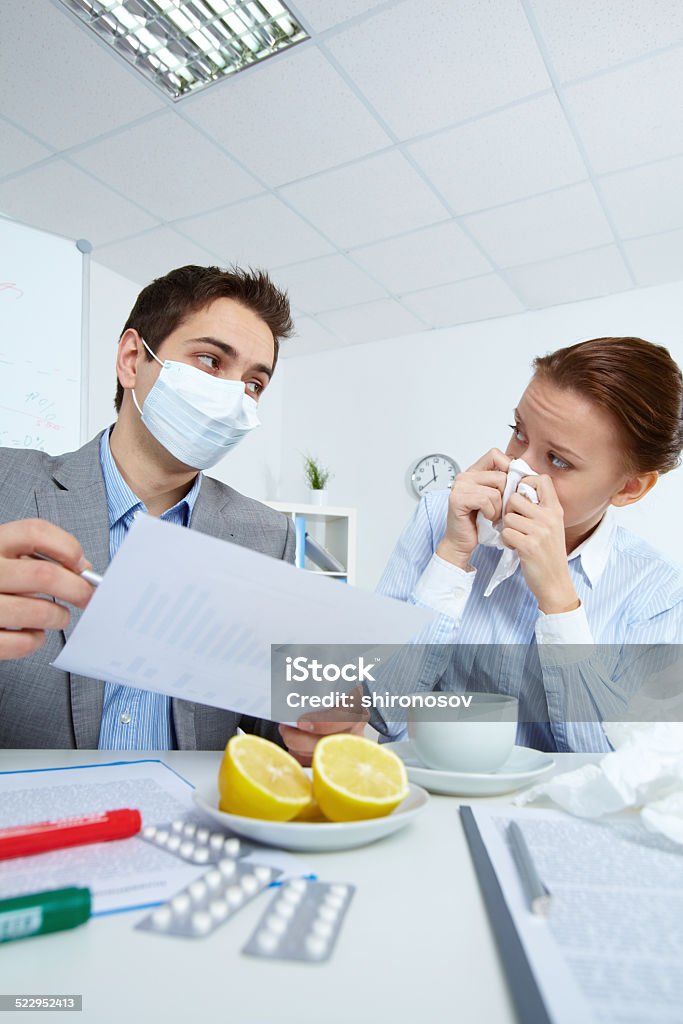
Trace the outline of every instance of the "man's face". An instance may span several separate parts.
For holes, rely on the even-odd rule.
[[[515,424],[512,436],[505,453],[513,458],[523,458],[537,473],[550,475],[564,512],[565,530],[578,535],[594,526],[629,478],[625,470],[624,447],[617,427],[608,413],[574,391],[559,389],[549,382],[534,378],[525,391],[515,411]]]
[[[270,329],[257,314],[232,299],[219,298],[186,319],[162,342],[156,353],[158,359],[185,363],[218,378],[244,382],[246,394],[258,401],[271,377],[274,359],[274,341]],[[140,407],[158,376],[161,368],[157,362],[142,355],[142,345],[140,345],[141,356],[137,365],[136,396]]]

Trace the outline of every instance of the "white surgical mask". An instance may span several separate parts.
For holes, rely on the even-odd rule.
[[[141,339],[147,350],[163,368],[140,409],[134,389],[132,393],[133,401],[145,425],[153,436],[177,459],[190,467],[200,470],[211,468],[253,428],[260,425],[256,401],[246,393],[244,382],[217,378],[185,363],[167,360],[163,362],[153,353],[145,341]]]

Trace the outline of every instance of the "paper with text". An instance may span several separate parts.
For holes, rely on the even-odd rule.
[[[433,612],[348,586],[231,543],[147,516],[138,516],[54,666],[84,676],[124,684],[267,719],[271,717],[271,644],[352,644],[369,646],[407,643],[436,616]]]

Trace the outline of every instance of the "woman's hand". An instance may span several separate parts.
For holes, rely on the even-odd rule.
[[[462,569],[466,569],[471,555],[478,542],[476,522],[477,513],[481,511],[486,518],[495,523],[501,517],[503,493],[507,478],[507,472],[511,458],[498,449],[492,449],[467,470],[456,477],[449,499],[446,533],[435,551],[438,556]]]
[[[566,548],[563,511],[550,476],[527,476],[520,482],[535,488],[539,501],[538,506],[517,491],[508,500],[501,538],[504,544],[518,553],[527,585],[537,598],[540,611],[546,614],[556,614],[577,609],[580,604],[569,573]]]

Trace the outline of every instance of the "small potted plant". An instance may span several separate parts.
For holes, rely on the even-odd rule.
[[[304,472],[310,492],[311,503],[321,505],[325,504],[327,499],[327,493],[326,486],[332,475],[329,470],[322,466],[318,459],[307,453],[304,457]]]

